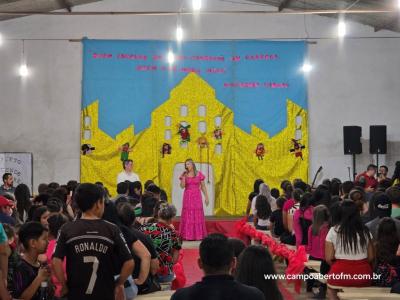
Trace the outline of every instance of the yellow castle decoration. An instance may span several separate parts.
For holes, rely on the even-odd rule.
[[[119,147],[128,141],[133,149],[129,156],[134,162],[134,171],[140,176],[142,183],[150,179],[163,188],[171,201],[172,184],[180,184],[177,182],[173,183],[173,171],[176,164],[184,162],[187,158],[191,158],[196,162],[206,162],[205,151],[201,150],[197,142],[200,137],[206,137],[209,149],[209,161],[214,171],[215,191],[214,214],[218,216],[233,215],[244,215],[248,200],[248,194],[252,191],[254,179],[261,178],[271,187],[279,187],[281,180],[299,178],[308,183],[308,136],[307,111],[291,101],[287,99],[287,127],[270,139],[267,133],[253,125],[250,134],[234,125],[234,113],[227,107],[216,99],[215,90],[199,76],[191,72],[171,91],[170,98],[152,112],[150,127],[134,135],[134,127],[130,126],[121,132],[114,139],[98,128],[98,101],[94,102],[82,110],[82,144],[90,144],[97,149],[90,155],[81,155],[81,182],[91,182],[102,181],[112,195],[116,194],[116,176],[122,169],[120,158]],[[191,125],[190,131],[191,139],[186,148],[181,146],[178,126],[182,121]],[[303,150],[303,161],[290,152],[293,147],[292,140],[301,132],[301,143],[306,146]],[[215,121],[219,116],[222,120],[220,127],[223,133],[222,139],[218,140],[214,138],[213,132],[216,128]],[[261,160],[257,159],[255,150],[258,143],[263,143],[265,147],[265,157]],[[164,143],[169,143],[172,147],[171,153],[162,157],[161,148]],[[204,135],[198,131],[200,121],[207,131]],[[187,109],[187,116],[181,116],[182,105]],[[199,116],[199,106],[204,108],[205,112]],[[220,144],[220,153],[215,152],[216,144]],[[170,133],[171,139],[165,140]]]

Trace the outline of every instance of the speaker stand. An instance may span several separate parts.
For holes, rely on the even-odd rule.
[[[356,154],[352,154],[353,156],[353,180],[354,182],[357,174],[356,169]]]
[[[377,152],[376,155],[376,165],[378,169],[379,172],[379,152]]]

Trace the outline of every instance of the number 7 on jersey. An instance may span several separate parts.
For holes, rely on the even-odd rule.
[[[84,256],[83,259],[84,263],[92,263],[92,273],[90,279],[89,284],[86,291],[86,294],[92,294],[97,278],[97,272],[99,265],[99,260],[94,256]]]

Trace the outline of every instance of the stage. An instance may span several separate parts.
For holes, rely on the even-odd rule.
[[[244,217],[206,217],[206,224],[207,232],[208,234],[213,233],[221,233],[229,237],[237,237],[235,230],[235,226],[236,222],[242,219]],[[174,227],[179,231],[180,217],[176,217],[173,223]]]

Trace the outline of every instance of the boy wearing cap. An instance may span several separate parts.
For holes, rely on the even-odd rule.
[[[16,222],[16,220],[11,216],[13,212],[14,205],[13,201],[9,200],[3,196],[0,196],[0,223],[8,224],[12,226],[15,226]]]
[[[382,218],[387,217],[391,217],[392,211],[392,204],[389,197],[385,193],[381,192],[377,192],[371,200],[370,205],[373,205],[375,212],[376,218],[365,224],[369,229],[374,239],[377,239],[377,235],[378,227]],[[400,222],[397,218],[392,218],[395,222],[397,230],[397,234],[400,240]]]

